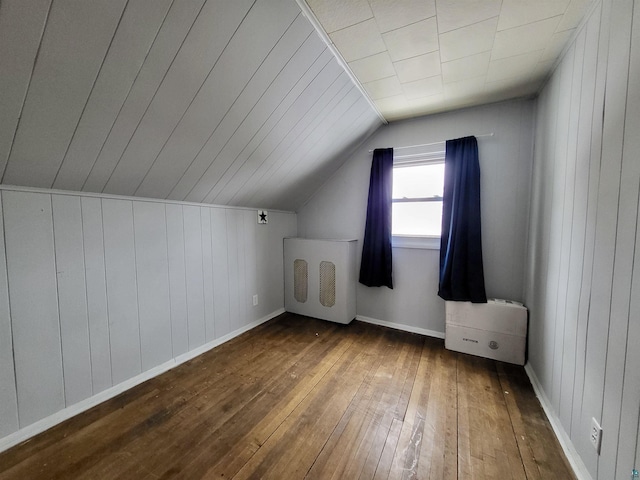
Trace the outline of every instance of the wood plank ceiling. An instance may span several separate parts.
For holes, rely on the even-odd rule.
[[[295,210],[328,178],[358,144],[384,123],[338,62],[293,0],[3,0],[0,4],[0,171],[3,184],[116,194],[209,203]]]
[[[1,0],[0,5],[0,183],[4,184],[231,205],[296,210],[315,192],[361,142],[386,121],[536,93],[591,0],[308,0],[207,0]]]

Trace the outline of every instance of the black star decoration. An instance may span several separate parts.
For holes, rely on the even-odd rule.
[[[258,223],[263,224],[267,224],[267,212],[263,210],[260,210],[258,214],[259,218]]]

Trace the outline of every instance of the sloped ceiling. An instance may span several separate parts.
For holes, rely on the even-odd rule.
[[[346,73],[293,0],[1,0],[0,5],[0,170],[3,184],[181,200],[197,202],[295,210],[333,173],[349,152],[384,122]]]
[[[0,0],[0,183],[4,184],[231,205],[296,210],[315,192],[363,140],[386,121],[534,93],[591,0],[308,0],[202,0]]]

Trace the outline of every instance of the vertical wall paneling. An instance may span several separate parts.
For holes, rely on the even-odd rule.
[[[253,295],[258,294],[258,290],[256,271],[257,260],[256,255],[257,216],[256,211],[244,210],[242,214],[244,225],[244,239],[245,251],[243,256],[245,263],[245,301],[247,312],[246,317],[248,323],[258,319],[256,315],[257,310],[253,305]],[[258,295],[258,301],[260,296]]]
[[[226,210],[219,208],[209,208],[211,219],[211,243],[213,267],[214,303],[215,332],[217,337],[224,336],[232,331],[230,320],[230,297],[228,249],[227,244],[227,233]]]
[[[25,98],[31,78],[33,68],[38,48],[40,44],[51,2],[39,0],[14,0],[2,2],[2,13],[0,17],[0,63],[4,72],[11,72],[11,75],[0,75],[0,89],[3,93],[0,97],[0,179],[2,178],[18,125]]]
[[[103,223],[108,306],[109,316],[110,338],[113,383],[117,384],[141,372],[140,330],[137,292],[135,246],[132,202],[126,200],[102,199]]]
[[[612,24],[617,32],[611,36],[610,53],[617,60],[616,75],[623,77],[613,85],[624,106],[615,114],[620,114],[619,123],[615,125],[617,148],[614,155],[621,155],[619,194],[617,201],[617,230],[615,240],[615,253],[611,299],[607,354],[606,361],[602,422],[608,426],[611,438],[605,441],[603,436],[602,454],[598,466],[598,474],[600,478],[616,478],[616,465],[618,446],[622,395],[626,371],[625,366],[627,352],[625,346],[629,330],[631,291],[634,251],[636,244],[638,193],[640,178],[640,163],[638,157],[638,143],[630,138],[637,136],[637,108],[634,103],[639,98],[632,88],[638,89],[638,77],[629,76],[631,63],[630,50],[634,4],[633,0],[615,1],[612,10]]]
[[[640,435],[638,418],[640,413],[640,373],[637,368],[640,363],[640,299],[640,240],[640,229],[638,223],[638,212],[640,208],[640,199],[635,198],[635,206],[636,218],[631,220],[631,224],[635,220],[636,231],[635,236],[635,251],[633,259],[628,325],[626,343],[626,356],[624,368],[624,379],[621,408],[619,419],[620,432],[617,447],[617,467],[614,478],[623,478],[628,473],[630,465],[638,465],[640,461],[635,449],[640,449]],[[635,191],[631,184],[637,189],[640,175],[637,152],[640,152],[640,137],[636,134],[640,129],[640,9],[636,3],[633,9],[633,18],[631,42],[628,99],[626,114],[623,161],[623,177],[626,205],[633,200],[629,195]],[[622,221],[630,221],[628,216]],[[608,444],[605,450],[609,450]]]
[[[580,301],[578,308],[577,353],[576,368],[574,383],[574,403],[572,412],[571,437],[579,452],[591,448],[588,437],[574,433],[584,431],[582,412],[587,359],[587,337],[589,329],[589,312],[593,277],[596,221],[596,215],[598,207],[598,193],[600,181],[603,113],[606,81],[606,67],[608,47],[608,4],[606,3],[594,11],[587,24],[588,45],[592,47],[586,50],[592,59],[584,67],[592,66],[593,70],[584,70],[592,75],[590,80],[594,82],[594,93],[591,126],[591,142],[588,146],[590,158],[587,209],[583,271],[581,286]]]
[[[205,331],[205,338],[208,343],[216,338],[215,327],[214,294],[213,262],[212,255],[212,229],[210,211],[209,207],[201,207],[200,211],[202,231],[202,258],[203,280]]]
[[[246,262],[247,239],[245,232],[245,226],[243,218],[243,211],[239,210],[234,211],[236,230],[237,246],[238,294],[238,310],[240,327],[244,326],[249,323],[247,312],[250,299],[247,289]]]
[[[167,243],[169,276],[169,294],[171,318],[172,344],[174,357],[189,351],[188,324],[185,253],[183,210],[181,205],[166,204],[166,213]]]
[[[65,407],[63,371],[57,293],[51,201],[51,195],[6,191],[2,193],[3,200],[9,294],[11,309],[19,418],[21,428],[41,419]]]
[[[0,438],[13,432],[18,429],[18,412],[14,363],[14,356],[10,309],[9,305],[8,286],[4,232],[4,223],[0,214]],[[0,212],[2,212],[2,198],[0,194]]]
[[[142,370],[145,371],[172,358],[171,325],[171,309],[169,299],[169,280],[168,275],[169,269],[167,249],[167,234],[165,214],[165,204],[151,202],[133,202],[133,208],[135,231],[135,249],[137,288],[138,296],[141,352]]]
[[[636,369],[640,359],[636,351],[640,336],[638,316],[638,218],[640,191],[640,165],[637,160],[640,147],[637,132],[640,128],[640,63],[636,54],[640,44],[638,30],[640,13],[632,0],[605,0],[594,7],[540,95],[536,130],[536,180],[533,185],[532,210],[551,214],[531,215],[529,265],[527,296],[531,317],[530,365],[539,379],[554,412],[592,478],[602,480],[627,477],[637,461],[640,377]],[[592,417],[599,421],[604,431],[600,456],[593,449],[588,438]],[[554,192],[550,202],[543,184],[554,181]],[[567,83],[565,74],[573,68],[572,81]],[[536,268],[540,264],[548,264],[547,272]],[[562,197],[556,197],[557,186],[561,187]],[[555,345],[552,352],[545,346],[551,342]]]
[[[564,317],[558,315],[557,309],[560,296],[561,283],[560,279],[563,266],[563,237],[566,194],[566,179],[568,172],[568,161],[554,163],[553,175],[552,179],[553,183],[552,207],[550,222],[550,244],[548,277],[546,282],[545,315],[552,320],[552,330],[548,338],[551,343],[549,347],[552,352],[553,361],[549,366],[548,386],[551,393],[551,400],[555,409],[559,408],[561,378],[557,369],[553,368],[561,353],[561,333],[564,328]],[[571,95],[565,94],[559,96],[557,119],[557,130],[553,154],[554,158],[567,158],[568,140],[571,100]],[[573,75],[573,62],[575,47],[572,46],[566,53],[565,60],[559,67],[558,73],[560,77],[558,88],[560,92],[567,92],[571,90]]]
[[[568,115],[564,118],[567,128],[563,133],[565,149],[559,154],[561,158],[566,158],[566,168],[564,174],[564,185],[562,189],[563,197],[561,201],[562,221],[559,254],[559,260],[557,297],[555,309],[556,323],[555,347],[554,356],[557,362],[564,366],[566,357],[572,354],[572,349],[575,345],[575,341],[569,331],[576,332],[568,327],[566,313],[568,284],[570,265],[573,228],[576,220],[574,209],[575,205],[577,137],[579,119],[582,65],[584,52],[580,42],[576,42],[565,55],[565,62],[571,63],[570,76],[567,81],[571,94],[566,96],[570,99],[566,106]],[[555,399],[557,411],[562,411],[562,393],[573,389],[568,385],[563,385],[562,379],[565,372],[563,368],[554,368],[554,389],[557,393]],[[565,340],[572,345],[568,349]],[[570,401],[564,403],[569,406]]]
[[[75,196],[52,195],[53,219],[60,321],[66,405],[71,405],[92,395],[92,379],[88,316],[86,294],[82,215],[80,198]]]
[[[622,152],[629,58],[629,34],[630,10],[626,11],[630,1],[611,1],[610,25],[606,82],[602,144],[602,164],[600,172],[596,221],[594,260],[587,342],[587,355],[583,401],[582,432],[576,434],[584,436],[589,430],[589,423],[593,417],[602,422],[605,389],[607,356],[615,354],[612,349],[608,349],[608,342],[611,325],[611,314],[614,273],[616,234],[618,223],[618,216],[613,213],[617,211],[619,199]],[[586,456],[585,462],[593,475],[597,477],[599,459],[592,450]]]
[[[563,299],[564,307],[558,311],[565,319],[565,325],[563,339],[561,378],[572,380],[561,384],[559,416],[564,425],[567,425],[570,433],[574,395],[573,379],[575,375],[577,356],[578,308],[584,257],[584,243],[587,207],[589,163],[590,128],[593,97],[593,82],[585,78],[584,70],[588,62],[585,50],[587,35],[587,27],[577,36],[574,66],[574,87],[579,93],[578,103],[572,102],[572,111],[579,116],[574,120],[575,136],[570,144],[575,160],[575,173],[573,177],[573,220],[571,228],[569,263],[566,280],[566,294]]]
[[[578,312],[578,301],[582,293],[588,302],[590,295],[585,289],[580,290],[582,276],[590,280],[590,270],[585,259],[588,253],[575,258],[573,250],[575,244],[578,254],[585,243],[585,207],[578,205],[576,195],[586,195],[590,171],[590,150],[581,150],[580,154],[585,160],[579,161],[576,136],[582,127],[581,140],[590,145],[590,122],[593,100],[584,102],[581,91],[594,81],[584,82],[585,63],[588,72],[593,59],[597,58],[598,36],[598,19],[592,21],[596,25],[595,38],[586,26],[566,54],[540,97],[537,129],[542,133],[536,140],[536,162],[542,163],[542,182],[535,186],[534,205],[543,204],[546,214],[532,218],[531,231],[538,230],[549,234],[530,240],[530,247],[536,249],[537,255],[529,257],[529,262],[548,265],[545,272],[532,277],[536,283],[529,291],[536,301],[527,300],[531,307],[532,329],[530,359],[539,378],[550,379],[542,382],[554,408],[562,418],[567,432],[571,432],[573,442],[581,439],[584,425],[579,419],[575,429],[571,428],[571,417],[582,410],[582,397],[579,376],[584,369],[584,349],[579,343],[581,332],[585,332],[584,343],[586,339],[587,308],[583,320],[567,316],[571,312]],[[551,182],[554,186],[551,201],[544,185]],[[587,35],[585,41],[589,49],[579,46],[585,31]],[[537,296],[535,292],[542,289],[547,293],[542,297]],[[587,63],[584,59],[584,51],[591,57]],[[577,285],[569,284],[570,279],[578,279]],[[568,70],[573,71],[569,80],[565,75]],[[567,358],[574,351],[574,361]],[[595,191],[590,189],[589,194],[597,193],[597,182]]]
[[[229,276],[228,275],[229,295],[229,319],[231,331],[241,327],[240,316],[240,293],[238,288],[239,284],[239,272],[238,257],[240,238],[238,238],[237,213],[235,210],[226,210],[227,240],[228,268]]]
[[[272,211],[269,224],[258,231],[255,210],[169,203],[158,201],[120,199],[75,193],[39,192],[6,187],[0,190],[0,402],[0,441],[10,446],[13,438],[23,439],[27,435],[119,391],[123,382],[145,379],[151,371],[222,337],[236,334],[252,323],[283,309],[282,238],[296,235],[296,215]],[[260,293],[260,308],[251,306],[251,294]]]
[[[90,345],[93,394],[96,394],[112,386],[111,354],[107,297],[102,210],[102,204],[100,198],[81,197],[85,273]]]
[[[597,180],[597,166],[599,166],[599,156],[592,155],[591,144],[594,133],[592,127],[594,116],[595,94],[597,56],[593,53],[597,51],[598,37],[599,14],[595,13],[584,28],[585,41],[582,71],[581,95],[576,168],[575,205],[573,232],[574,237],[571,249],[569,284],[565,311],[567,339],[565,339],[566,348],[563,359],[563,388],[561,394],[560,419],[571,436],[575,424],[579,425],[579,412],[581,408],[581,401],[586,348],[587,314],[585,306],[588,298],[588,289],[582,287],[586,281],[590,281],[591,274],[588,260],[593,258],[590,239],[595,226],[594,206],[597,190],[590,185]],[[575,344],[570,345],[573,338]],[[569,356],[573,351],[573,359]]]
[[[203,273],[202,236],[200,207],[192,206],[183,206],[185,247],[185,263],[188,319],[189,349],[192,349],[205,343],[205,323],[204,300]]]

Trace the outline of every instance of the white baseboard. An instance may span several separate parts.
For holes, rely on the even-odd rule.
[[[566,432],[562,426],[560,421],[553,409],[531,365],[527,363],[524,368],[531,382],[533,388],[554,431],[563,450],[578,480],[593,480],[585,465]]]
[[[364,316],[356,315],[356,320],[364,322],[387,327],[412,333],[416,333],[431,337],[443,339],[445,338],[444,332],[440,332],[412,326],[408,325],[385,321]]]
[[[539,400],[559,442],[578,480],[593,480],[584,463],[578,453],[569,437],[563,428],[541,386],[530,364],[526,364],[524,368],[530,380],[536,395]],[[385,321],[363,316],[357,315],[356,320],[409,332],[416,333],[432,337],[444,339],[445,335],[441,332]]]
[[[120,383],[91,397],[79,402],[25,427],[0,439],[0,452],[6,450],[39,434],[60,423],[122,393],[127,390],[159,375],[208,351],[285,312],[283,307],[260,319],[232,332],[176,357],[164,363]]]

